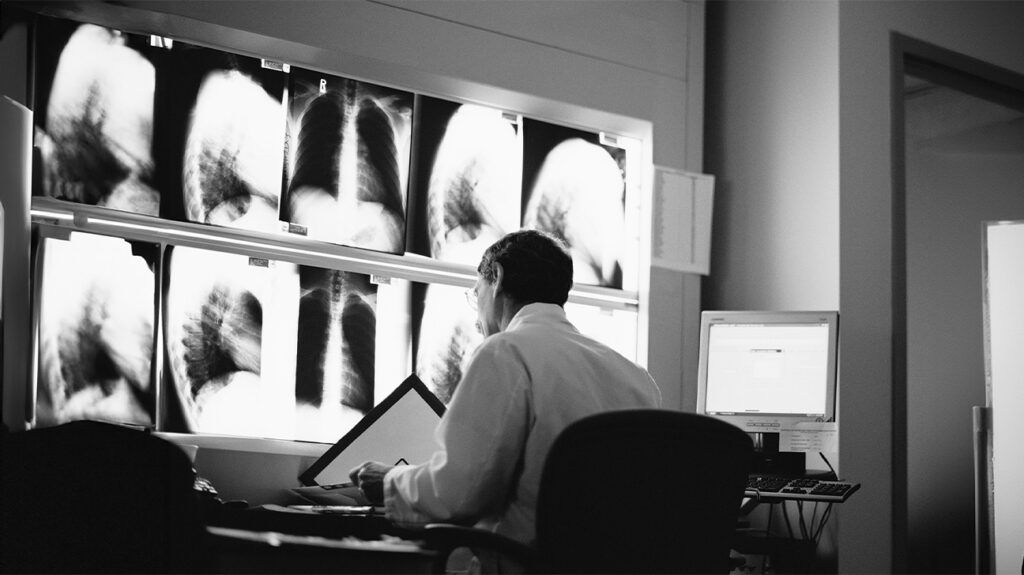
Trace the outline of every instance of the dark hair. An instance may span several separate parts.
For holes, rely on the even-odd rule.
[[[514,300],[522,304],[535,303],[549,303],[563,305],[567,300],[573,277],[573,263],[564,243],[550,234],[535,230],[521,230],[508,234],[487,248],[477,269],[478,274],[489,282],[494,282],[496,275],[494,263],[500,263],[504,270],[503,290]]]

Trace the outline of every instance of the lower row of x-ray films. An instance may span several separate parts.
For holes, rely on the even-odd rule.
[[[155,390],[156,270],[160,265],[158,245],[75,232],[66,239],[42,238],[37,247],[39,340],[35,420],[40,427],[80,419],[97,419],[148,426],[156,425],[161,400],[166,416],[161,430],[335,442],[414,370],[444,404],[451,400],[469,358],[483,339],[476,325],[477,315],[465,300],[465,288],[392,279],[373,283],[368,275],[180,246],[167,246],[164,257],[165,288],[162,292],[163,395]],[[636,314],[567,303],[567,314],[582,330],[630,357],[635,357]]]

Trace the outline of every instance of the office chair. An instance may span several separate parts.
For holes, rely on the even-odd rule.
[[[0,572],[183,572],[208,571],[208,563],[201,547],[203,531],[191,462],[186,454],[174,444],[146,432],[110,424],[78,420],[55,427],[4,433],[2,475],[2,525],[0,535]]]
[[[425,540],[440,553],[434,571],[443,573],[448,554],[457,547],[483,549],[510,557],[532,572],[639,573],[727,573],[730,568],[729,552],[752,456],[752,443],[748,435],[731,425],[703,415],[663,410],[641,409],[602,413],[585,418],[567,427],[554,443],[546,461],[538,496],[536,550],[485,530],[440,524],[427,526]]]

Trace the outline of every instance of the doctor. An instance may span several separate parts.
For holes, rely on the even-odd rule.
[[[439,447],[429,461],[415,465],[392,466],[369,461],[351,470],[350,477],[372,501],[384,503],[388,518],[401,525],[412,527],[440,521],[476,525],[531,545],[535,544],[535,512],[543,463],[554,440],[566,426],[586,416],[608,410],[659,407],[661,393],[648,372],[604,345],[580,333],[567,319],[564,309],[573,278],[572,260],[561,241],[536,230],[522,230],[507,235],[487,248],[477,269],[478,281],[466,297],[478,313],[477,326],[486,337],[472,357],[434,434]]]

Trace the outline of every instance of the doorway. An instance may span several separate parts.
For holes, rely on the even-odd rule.
[[[974,481],[971,407],[986,404],[983,334],[982,227],[983,221],[1024,218],[1024,77],[915,40],[897,38],[896,85],[902,87],[894,106],[894,256],[894,324],[899,332],[894,339],[894,426],[900,430],[896,436],[894,478],[906,484],[895,486],[894,506],[898,537],[903,539],[904,564],[908,572],[959,573],[974,571]]]

